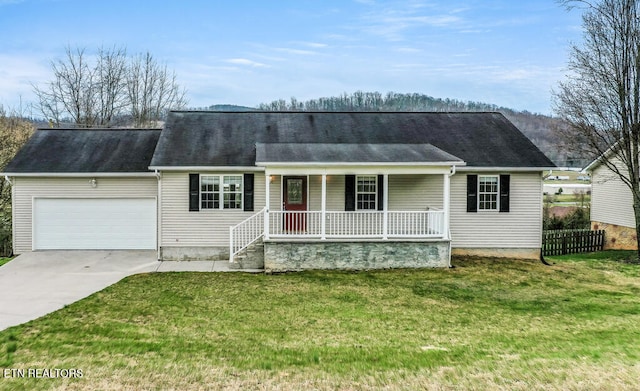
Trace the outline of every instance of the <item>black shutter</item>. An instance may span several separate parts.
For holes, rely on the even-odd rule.
[[[378,201],[377,210],[382,211],[384,206],[384,175],[378,175],[377,186],[377,193]]]
[[[244,175],[244,211],[254,211],[254,174],[249,173]]]
[[[200,204],[199,200],[200,196],[199,191],[200,182],[199,178],[199,174],[189,174],[189,211],[200,211]]]
[[[345,175],[345,211],[355,211],[355,188],[356,184],[355,175]]]
[[[477,212],[477,203],[478,199],[477,190],[477,186],[478,182],[477,175],[467,175],[467,212]]]
[[[500,205],[499,212],[509,212],[510,206],[510,175],[500,175],[499,193],[500,201]]]

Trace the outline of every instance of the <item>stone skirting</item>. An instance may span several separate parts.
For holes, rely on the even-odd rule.
[[[265,272],[276,272],[295,271],[311,269],[334,269],[351,270],[401,268],[449,267],[450,247],[449,241],[356,241],[352,242],[310,241],[291,241],[287,242],[273,241],[264,241],[264,262]]]
[[[599,222],[595,221],[591,221],[591,230],[605,230],[605,235],[604,250],[637,250],[636,232],[634,228]]]

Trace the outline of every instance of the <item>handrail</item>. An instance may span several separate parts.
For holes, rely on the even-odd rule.
[[[325,211],[323,224],[323,215],[321,211],[269,211],[270,216],[268,230],[270,237],[325,238],[419,238],[442,238],[446,236],[444,220],[445,212],[441,210],[423,211]]]
[[[230,243],[229,262],[233,263],[236,255],[248,247],[263,236],[264,232],[264,216],[266,212],[266,207],[239,223],[229,228],[230,236]]]

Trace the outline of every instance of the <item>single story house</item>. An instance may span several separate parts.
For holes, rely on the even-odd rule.
[[[537,259],[540,253],[542,226],[542,173],[556,166],[500,113],[355,112],[227,112],[173,111],[161,130],[103,129],[99,130],[39,129],[4,171],[13,185],[14,252],[55,249],[156,249],[161,260],[228,259],[240,267],[264,266],[267,271],[298,270],[312,268],[368,268],[448,266],[452,253]]]
[[[591,174],[591,206],[590,217],[592,230],[605,229],[605,236],[604,249],[629,250],[637,250],[637,245],[632,192],[619,176],[603,163],[602,158],[597,158],[584,169]],[[623,163],[609,150],[607,154],[608,158],[621,172],[626,172]]]

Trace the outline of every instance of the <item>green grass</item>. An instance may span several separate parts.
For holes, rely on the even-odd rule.
[[[402,270],[359,272],[320,271],[274,275],[231,273],[161,273],[136,275],[48,316],[0,333],[0,375],[3,368],[80,368],[84,376],[79,379],[0,378],[0,389],[34,390],[49,389],[276,389],[289,390],[307,389],[558,390],[636,390],[640,376],[640,267],[611,259],[625,257],[612,252],[588,257],[550,257],[552,267],[533,262],[486,259],[454,259],[455,270]]]
[[[9,262],[12,258],[2,257],[0,257],[0,266],[1,266]]]

